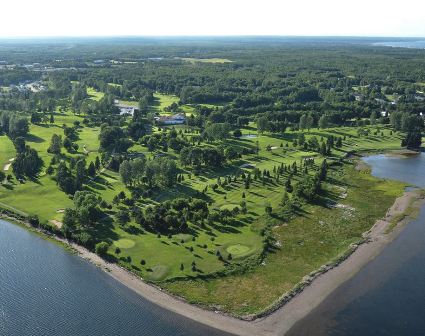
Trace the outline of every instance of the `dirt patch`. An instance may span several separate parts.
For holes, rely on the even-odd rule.
[[[58,228],[61,229],[63,225],[63,223],[59,221],[55,220],[50,220],[49,222],[54,225]]]

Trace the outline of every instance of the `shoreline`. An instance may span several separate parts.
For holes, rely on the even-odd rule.
[[[370,230],[363,234],[363,241],[348,248],[346,253],[333,262],[325,265],[308,275],[289,293],[285,293],[282,297],[259,314],[246,317],[237,318],[221,312],[209,310],[200,306],[189,303],[182,298],[173,295],[152,284],[146,282],[141,278],[118,265],[107,261],[96,254],[77,244],[35,228],[32,230],[69,247],[79,256],[100,268],[122,284],[147,300],[163,308],[200,323],[231,334],[244,336],[257,335],[269,336],[284,335],[291,329],[294,324],[306,316],[316,307],[332,292],[355,274],[371,260],[377,256],[402,230],[405,224],[412,219],[408,216],[400,216],[411,207],[418,208],[425,203],[424,196],[417,190],[412,191],[405,191],[403,195],[397,198],[394,203],[388,210],[385,217],[377,220]],[[0,217],[28,227],[30,225],[7,216],[0,216]],[[387,233],[388,228],[399,218],[400,219],[391,231]]]

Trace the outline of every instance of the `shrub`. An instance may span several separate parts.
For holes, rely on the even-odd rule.
[[[105,255],[108,249],[108,243],[104,242],[100,242],[95,245],[95,250],[96,254],[101,255]]]

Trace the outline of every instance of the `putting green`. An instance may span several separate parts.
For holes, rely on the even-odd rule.
[[[117,248],[118,247],[122,249],[127,249],[131,248],[135,246],[135,242],[133,240],[127,239],[119,239],[118,241],[114,241],[113,245],[114,244]]]
[[[236,257],[245,255],[250,252],[251,248],[248,246],[240,244],[235,244],[237,245],[231,245],[226,248],[226,252],[230,253],[231,255]]]

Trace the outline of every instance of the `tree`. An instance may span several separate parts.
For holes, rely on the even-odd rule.
[[[75,185],[75,189],[77,190],[81,190],[84,182],[85,182],[86,178],[86,163],[85,159],[81,159],[76,162],[76,166]]]
[[[326,180],[328,167],[326,159],[324,159],[321,165],[318,176],[321,181],[325,181]]]
[[[96,170],[99,170],[101,165],[100,162],[100,160],[98,156],[96,156],[95,162],[95,166]]]
[[[307,121],[307,116],[308,115],[304,114],[300,117],[299,124],[299,129],[303,130],[306,129]]]
[[[17,137],[20,136],[24,137],[28,134],[29,130],[29,124],[27,118],[20,116],[16,114],[12,114],[12,115],[9,120],[9,128],[8,133],[9,135],[12,139]]]
[[[257,119],[257,127],[258,133],[262,134],[263,133],[268,130],[268,127],[269,123],[267,117],[262,116]]]
[[[239,157],[239,153],[238,152],[233,146],[226,147],[224,154],[227,160],[232,161],[238,158]]]
[[[231,127],[229,123],[215,123],[207,126],[204,131],[203,134],[207,139],[214,140],[223,140],[228,138]]]
[[[64,233],[65,237],[67,237],[73,233],[76,229],[76,212],[75,210],[70,208],[66,208],[64,212],[63,218],[62,221],[62,228],[61,228]]]
[[[125,161],[122,162],[119,169],[119,173],[122,181],[125,185],[130,186],[132,185],[133,179],[132,167],[131,166],[130,161],[125,160]]]
[[[90,177],[94,177],[96,175],[96,171],[95,164],[92,162],[91,161],[88,167],[87,172],[87,173]]]
[[[26,146],[24,151],[20,153],[17,153],[15,160],[12,163],[12,168],[15,176],[20,177],[24,177],[35,178],[40,171],[43,165],[43,161],[38,155],[37,150],[33,149],[28,146]]]
[[[50,120],[49,120],[52,125],[55,121],[54,116],[53,114],[50,114]]]
[[[62,145],[62,140],[61,136],[57,135],[58,134],[53,134],[51,138],[51,140],[49,148],[47,150],[48,153],[55,154],[60,154]]]
[[[61,189],[66,193],[69,194],[73,194],[75,191],[75,182],[65,162],[61,161],[59,164],[56,175],[56,182],[60,188]]]
[[[326,115],[322,115],[319,119],[318,123],[318,127],[322,129],[324,129],[328,127],[328,117]]]
[[[25,138],[23,137],[16,137],[13,142],[17,153],[22,153],[24,152],[26,147]]]
[[[377,113],[374,111],[373,111],[370,116],[370,125],[375,125],[376,123],[377,117]]]
[[[306,118],[306,127],[308,130],[308,131],[313,127],[314,123],[314,118],[312,114],[310,113],[309,113]]]
[[[80,225],[85,226],[90,226],[94,224],[98,220],[99,220],[102,214],[99,207],[99,201],[95,194],[91,192],[87,191],[77,191],[74,196],[74,202],[77,218]]]
[[[233,131],[233,136],[236,138],[240,138],[242,135],[242,133],[240,129],[237,129]]]
[[[119,210],[115,215],[115,217],[120,224],[123,225],[129,222],[130,220],[130,215],[129,217],[128,211],[124,210]]]
[[[101,127],[101,131],[99,135],[100,145],[100,149],[104,151],[113,152],[113,151],[118,152],[125,152],[132,144],[131,140],[126,137],[124,133],[124,130],[117,126],[112,126],[104,125]]]
[[[95,250],[96,254],[101,255],[101,256],[106,254],[109,246],[107,242],[100,242],[95,245]]]
[[[405,137],[402,141],[401,145],[402,147],[406,147],[409,149],[418,149],[421,147],[422,141],[422,134],[419,132],[408,132]]]

